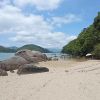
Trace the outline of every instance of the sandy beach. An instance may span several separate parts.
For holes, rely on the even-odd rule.
[[[42,62],[38,64],[38,66],[45,67],[49,68],[49,72],[39,73],[32,74],[20,75],[20,76],[15,73],[17,72],[13,73],[8,72],[8,76],[3,76],[5,77],[0,76],[0,100],[100,100],[100,60],[91,60],[80,62],[72,60],[66,60],[68,61],[60,60],[58,61],[54,61]]]

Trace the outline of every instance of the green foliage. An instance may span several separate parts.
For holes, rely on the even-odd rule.
[[[43,53],[49,53],[50,51],[46,49],[36,45],[32,44],[27,44],[29,45],[25,45],[17,49],[17,50],[26,49],[32,50],[39,51]]]
[[[43,53],[49,53],[50,51],[46,49],[39,46],[32,44],[28,44],[30,45],[25,45],[19,48],[9,48],[1,46],[0,47],[0,52],[8,53],[12,53],[22,49],[27,49],[32,50],[39,51]]]
[[[79,55],[81,51],[81,45],[79,44],[79,40],[78,42],[75,38],[75,40],[71,41],[69,44],[64,47],[63,48],[62,52],[64,53],[68,52],[66,53],[71,54],[75,56]]]
[[[67,53],[75,56],[84,56],[88,53],[90,53],[94,51],[94,47],[95,48],[95,55],[97,50],[96,48],[98,47],[95,47],[99,42],[100,44],[100,13],[98,13],[98,16],[94,19],[94,23],[87,28],[84,28],[82,32],[81,32],[77,38],[77,39],[74,40],[70,42],[65,46],[64,46],[62,51],[63,53]],[[98,52],[100,52],[99,50],[98,48]]]
[[[98,30],[100,30],[100,12],[99,12],[97,17],[94,19],[94,23],[93,23],[95,28]]]
[[[11,49],[6,47],[0,46],[0,52],[8,53],[12,53],[17,51],[15,49]]]
[[[94,47],[93,55],[95,55],[95,57],[100,59],[100,43],[98,44]]]

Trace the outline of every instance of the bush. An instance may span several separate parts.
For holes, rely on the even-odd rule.
[[[100,59],[100,43],[98,44],[94,47],[94,49],[93,54],[95,58],[96,58]]]

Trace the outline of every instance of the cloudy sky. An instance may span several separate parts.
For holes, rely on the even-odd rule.
[[[73,39],[75,39],[82,30],[83,28],[87,27],[91,24],[92,24],[94,18],[97,14],[98,11],[100,11],[100,0],[0,0],[0,45],[9,46],[21,46],[25,44],[34,44],[47,48],[61,48],[66,44]]]

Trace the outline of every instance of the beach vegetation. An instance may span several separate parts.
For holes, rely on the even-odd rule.
[[[81,33],[78,35],[77,39],[71,41],[66,45],[63,47],[62,52],[65,53],[70,54],[74,56],[84,56],[88,53],[93,53],[93,55],[99,58],[100,58],[100,13],[99,11],[98,15],[94,20],[93,24],[88,27],[83,29]]]

